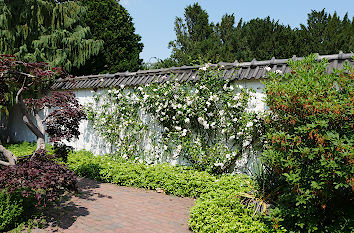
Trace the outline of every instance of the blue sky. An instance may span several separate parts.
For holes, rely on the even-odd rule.
[[[269,16],[283,24],[288,24],[293,27],[298,27],[301,23],[305,24],[307,19],[307,15],[312,10],[321,10],[325,8],[327,12],[332,13],[336,11],[341,18],[348,11],[349,17],[353,17],[354,5],[354,0],[267,0],[241,0],[173,0],[120,0],[120,2],[128,11],[133,18],[136,30],[136,32],[142,36],[142,41],[144,44],[144,49],[140,56],[146,62],[156,62],[155,57],[162,59],[169,57],[171,52],[168,48],[168,42],[175,39],[174,26],[175,17],[183,17],[185,6],[198,2],[208,13],[211,21],[215,22],[219,22],[224,14],[230,14],[234,13],[237,21],[241,18],[245,21],[258,17],[263,18]]]

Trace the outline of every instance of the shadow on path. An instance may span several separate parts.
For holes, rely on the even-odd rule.
[[[113,197],[97,192],[93,191],[100,188],[101,183],[96,181],[83,178],[79,178],[78,183],[78,193],[74,195],[71,193],[64,195],[61,200],[54,204],[54,206],[47,208],[44,213],[46,224],[45,229],[46,227],[48,231],[50,227],[52,232],[56,232],[55,228],[67,229],[74,224],[78,217],[84,216],[88,216],[90,213],[86,207],[82,206],[82,200],[91,201],[95,201],[99,198],[106,198],[110,199]]]

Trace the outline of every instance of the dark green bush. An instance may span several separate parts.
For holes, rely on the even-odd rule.
[[[25,218],[29,216],[29,212],[32,208],[31,207],[31,202],[26,199],[22,197],[21,193],[17,192],[14,192],[10,194],[6,192],[5,188],[0,194],[0,232],[6,231],[12,229],[25,220]]]
[[[271,74],[265,88],[267,96],[266,102],[270,110],[269,114],[265,121],[268,132],[263,158],[265,162],[285,183],[276,202],[278,207],[273,212],[280,222],[290,230],[296,232],[349,232],[353,230],[354,190],[354,159],[353,155],[354,125],[353,119],[354,97],[353,67],[348,66],[343,70],[328,75],[327,69],[327,61],[316,62],[316,56],[310,56],[303,60],[297,61],[289,61],[292,72],[284,75],[277,73]]]
[[[252,208],[248,209],[240,203],[240,199],[235,195],[239,192],[247,192],[251,190],[252,180],[246,175],[229,175],[214,176],[206,172],[197,171],[189,167],[185,167],[179,166],[175,167],[167,164],[149,165],[142,164],[115,158],[108,156],[94,156],[91,152],[83,151],[79,151],[71,154],[68,158],[68,166],[79,175],[117,184],[121,185],[138,187],[150,189],[162,188],[168,194],[172,194],[178,196],[200,198],[192,209],[190,223],[191,229],[196,232],[272,232],[272,223],[264,222],[264,218],[255,214]]]

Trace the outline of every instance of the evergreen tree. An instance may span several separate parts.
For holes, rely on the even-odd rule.
[[[341,50],[344,52],[352,52],[354,49],[354,19],[352,20],[349,19],[348,14],[344,15],[342,21],[335,11],[333,15],[332,15],[325,12],[325,8],[321,11],[312,11],[308,16],[307,25],[301,25],[300,37],[302,40],[303,45],[300,50],[300,55],[307,55],[311,53],[315,53],[326,54],[337,53]]]
[[[135,34],[135,30],[132,18],[124,7],[115,0],[80,0],[81,4],[88,8],[88,13],[82,18],[85,24],[90,27],[94,39],[104,41],[103,49],[99,53],[98,55],[94,56],[87,62],[85,66],[75,70],[75,74],[87,74],[108,73],[112,73],[124,71],[135,71],[139,69],[142,63],[142,59],[139,58],[139,54],[142,52],[143,46],[141,42],[141,37],[137,34]]]
[[[306,56],[312,53],[327,54],[337,53],[341,50],[344,52],[354,52],[354,18],[350,20],[347,13],[341,20],[335,12],[332,16],[324,11],[312,11],[308,16],[307,25],[303,25],[299,28],[292,28],[288,25],[284,25],[268,17],[263,19],[257,18],[244,23],[241,18],[235,27],[235,16],[226,14],[222,17],[221,22],[216,24],[210,23],[208,14],[198,3],[185,7],[184,19],[177,17],[175,23],[176,40],[170,42],[169,47],[172,48],[172,56],[165,62],[161,62],[156,66],[167,66],[175,61],[178,65],[189,65],[194,63],[217,62],[251,61],[253,59],[262,60],[271,59],[272,57],[281,58],[289,58],[294,55],[299,56]]]
[[[14,0],[8,1],[4,0],[0,0],[0,53],[5,54],[14,54],[18,58],[27,61],[42,61],[47,62],[52,66],[59,66],[64,67],[69,71],[74,67],[80,67],[93,55],[97,54],[102,46],[102,41],[92,40],[89,27],[83,27],[80,23],[80,16],[85,14],[85,8],[72,1],[40,0]]]
[[[218,47],[218,39],[214,30],[214,25],[209,23],[209,16],[207,12],[201,8],[200,4],[196,3],[185,8],[184,20],[178,16],[175,21],[175,29],[177,40],[169,42],[169,48],[172,48],[172,53],[171,57],[181,64],[189,65],[194,63],[198,63],[210,61],[217,61],[219,56]]]

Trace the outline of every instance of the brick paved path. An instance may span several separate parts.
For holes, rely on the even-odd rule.
[[[113,184],[101,183],[85,178],[81,178],[78,185],[80,192],[78,196],[62,202],[58,207],[50,210],[46,215],[48,227],[44,229],[36,229],[32,231],[36,233],[47,232],[73,232],[77,233],[82,232],[137,232],[141,233],[158,232],[168,233],[173,232],[177,233],[190,232],[187,225],[190,206],[194,206],[194,200],[189,198],[182,198],[166,195],[155,191],[125,187],[121,187]]]

